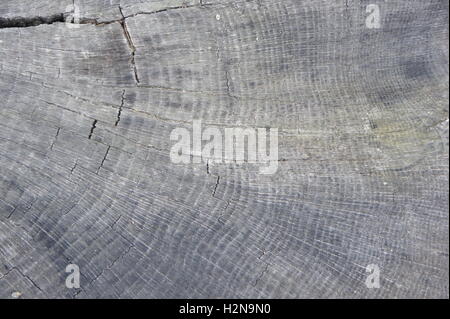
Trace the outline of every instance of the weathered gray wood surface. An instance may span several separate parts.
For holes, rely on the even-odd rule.
[[[242,297],[311,298],[448,297],[449,281],[448,242],[448,0],[386,1],[265,0],[119,1],[76,0],[82,19],[78,29],[59,21],[73,1],[1,0],[0,15],[0,297],[9,298],[16,291],[26,298],[75,297]],[[277,175],[265,176],[245,165],[178,166],[169,162],[170,132],[174,127],[191,127],[193,118],[218,127],[279,127],[280,161]],[[365,28],[366,4],[380,4],[383,21],[381,29]],[[73,262],[81,268],[81,290],[65,288],[65,266]],[[381,288],[367,289],[365,267],[371,263],[381,266]]]

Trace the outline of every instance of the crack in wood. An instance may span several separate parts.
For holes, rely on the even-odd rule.
[[[0,29],[5,28],[22,28],[33,27],[45,24],[49,25],[58,22],[65,22],[65,17],[66,17],[64,13],[61,13],[48,16],[23,17],[4,18],[0,17]]]
[[[50,147],[50,150],[53,150],[54,145],[56,142],[60,132],[61,128],[59,127],[58,127],[56,134]]]
[[[88,139],[91,139],[94,131],[96,127],[96,125],[98,121],[96,120],[94,120],[91,128],[90,133],[88,137]]]
[[[121,99],[121,103],[118,111],[117,118],[116,123],[115,121],[115,126],[118,126],[119,123],[121,118],[122,109],[124,105],[124,103],[125,97],[124,99],[125,93],[127,91],[123,90],[122,92]]]
[[[119,5],[119,9],[121,16],[122,14],[122,19],[120,22],[120,26],[121,24],[126,39],[129,47],[131,51],[131,57],[130,62],[132,66],[134,74],[134,78],[137,85],[138,84],[140,83],[138,72],[135,60],[136,50],[136,48],[133,42],[126,23],[126,18],[123,13],[122,9]]]
[[[108,147],[104,156],[99,167],[98,168],[96,172],[96,174],[98,174],[100,170],[103,166],[104,162],[105,162],[111,147],[112,146],[108,146]]]

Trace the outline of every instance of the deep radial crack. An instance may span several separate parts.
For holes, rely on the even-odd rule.
[[[199,2],[201,3],[190,5],[184,5],[167,7],[165,8],[153,11],[147,11],[149,12],[144,11],[136,12],[136,13],[125,16],[122,13],[122,15],[125,19],[127,18],[134,17],[140,15],[149,15],[176,10],[192,8],[199,8],[210,7],[214,5],[215,4],[209,3],[205,3]]]
[[[134,72],[134,77],[137,84],[141,83],[140,82],[139,78],[135,61],[136,49],[136,48],[133,42],[126,23],[126,18],[123,13],[122,9],[119,5],[119,9],[121,16],[122,14],[122,20],[119,22],[122,27],[124,33],[129,47],[131,51],[131,57],[130,61]]]
[[[22,17],[4,18],[0,17],[0,28],[21,28],[32,27],[44,24],[52,24],[56,22],[65,22],[65,15],[66,14],[62,13],[52,15],[43,17],[42,16],[28,17]]]
[[[74,22],[67,19],[71,17],[70,13],[59,13],[48,16],[20,17],[4,18],[0,17],[0,29],[5,28],[20,28],[33,27],[45,24],[47,25],[59,22],[67,22],[72,23]],[[205,3],[201,2],[196,5],[185,5],[169,7],[163,9],[147,12],[139,12],[124,16],[122,12],[122,7],[118,7],[123,18],[106,21],[100,21],[95,18],[81,17],[77,23],[82,24],[105,25],[118,22],[126,27],[125,22],[126,18],[134,17],[140,15],[147,15],[181,9],[192,8],[196,7],[201,8],[208,6],[213,6],[213,4]]]
[[[115,121],[115,126],[119,126],[118,125],[120,121],[122,111],[123,105],[124,107],[124,103],[125,97],[124,99],[125,93],[127,91],[123,90],[122,92],[121,99],[121,104],[118,111],[117,118],[116,123]]]
[[[96,174],[98,174],[100,170],[103,166],[104,162],[105,162],[111,147],[112,146],[108,146],[108,147],[104,156],[99,167],[98,168],[96,172]]]
[[[98,120],[94,120],[91,128],[90,133],[88,137],[88,139],[91,139],[94,131],[96,127],[97,121]]]
[[[217,188],[220,182],[220,176],[217,176],[216,184],[215,185],[212,196],[214,197],[216,193]]]

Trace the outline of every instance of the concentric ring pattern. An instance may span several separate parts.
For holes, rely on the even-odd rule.
[[[1,0],[0,23],[0,297],[69,298],[448,298],[449,281],[448,148],[448,0],[374,0],[298,0],[108,1],[76,0],[80,24],[64,22],[74,8],[72,1]],[[277,174],[261,175],[256,165],[206,163],[182,165],[172,163],[170,133],[177,128],[192,130],[193,120],[201,120],[204,128],[279,128],[279,157]],[[81,272],[81,289],[68,289],[65,285],[67,264],[77,264]],[[370,289],[365,285],[368,264],[380,266],[380,289]],[[380,8],[381,28],[368,28],[366,7],[373,3]]]

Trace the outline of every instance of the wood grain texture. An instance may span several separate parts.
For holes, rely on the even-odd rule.
[[[448,0],[383,1],[267,0],[74,1],[81,13],[80,25],[64,24],[73,1],[33,1],[1,0],[0,21],[0,298],[11,298],[15,291],[25,298],[397,298],[448,298],[449,285],[448,144]],[[275,175],[263,176],[251,165],[175,165],[169,160],[170,132],[179,126],[191,129],[194,118],[214,127],[279,127],[279,169]],[[365,27],[366,5],[378,2],[384,19],[380,30]],[[81,269],[81,290],[65,288],[65,266],[73,262]],[[381,289],[368,289],[365,285],[369,263],[381,266]]]

